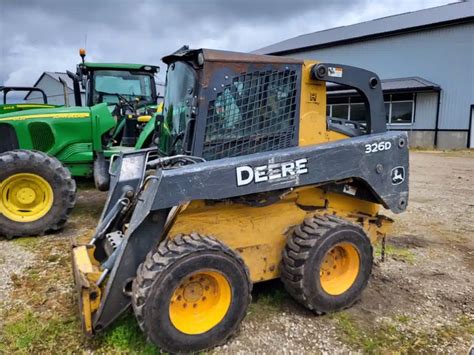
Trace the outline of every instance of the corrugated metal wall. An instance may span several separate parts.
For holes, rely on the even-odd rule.
[[[474,102],[474,23],[470,23],[429,30],[421,31],[378,39],[303,52],[288,56],[359,66],[374,71],[383,79],[419,76],[440,85],[442,87],[439,125],[439,129],[469,129],[470,107]],[[436,110],[432,110],[436,94],[429,97],[422,95],[418,96],[417,110],[420,114],[412,128],[421,129],[435,129]],[[418,111],[423,103],[429,105],[423,115]]]
[[[435,129],[435,120],[437,111],[438,99],[438,93],[434,92],[430,93],[416,93],[415,110],[415,120],[413,125],[399,125],[400,128],[413,129]]]
[[[61,83],[47,75],[44,75],[41,79],[36,86],[41,89],[45,92],[48,98],[48,103],[55,105],[64,105],[64,91],[63,86]],[[39,93],[33,92],[29,96],[27,102],[36,103],[42,103],[43,101],[42,97]],[[68,88],[68,98],[70,106],[74,106],[74,94],[72,89]]]

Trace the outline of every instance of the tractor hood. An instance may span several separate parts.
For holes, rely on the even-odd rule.
[[[0,115],[0,122],[16,121],[20,121],[38,119],[71,118],[88,118],[90,115],[90,109],[87,107],[61,107],[59,108],[44,108],[27,110],[26,112],[14,112]]]
[[[15,149],[38,150],[57,157],[62,161],[84,161],[83,157],[79,159],[74,158],[74,152],[83,151],[102,150],[102,136],[116,126],[116,122],[105,103],[89,107],[63,107],[48,109],[46,108],[0,115],[0,153]]]
[[[13,104],[4,104],[0,105],[0,115],[8,113],[13,113],[13,112],[29,110],[38,109],[51,108],[55,108],[59,106],[54,105],[38,103],[31,103],[33,104],[25,103],[21,103],[15,104],[17,103]]]

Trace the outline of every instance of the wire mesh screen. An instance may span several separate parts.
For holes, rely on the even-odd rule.
[[[210,160],[224,158],[280,149],[293,146],[297,133],[297,71],[285,69],[280,71],[274,70],[244,73],[231,79],[229,85],[224,85],[214,100],[209,102],[206,125],[203,158]]]

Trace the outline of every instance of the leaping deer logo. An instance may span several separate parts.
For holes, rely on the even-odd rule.
[[[393,185],[397,185],[403,183],[405,180],[405,171],[404,167],[400,166],[399,166],[392,169],[391,174],[392,183]]]

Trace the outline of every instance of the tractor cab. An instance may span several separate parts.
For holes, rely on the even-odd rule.
[[[75,100],[75,106],[82,106],[81,87],[85,92],[85,106],[91,107],[105,102],[116,122],[115,129],[104,140],[104,146],[112,146],[117,145],[134,147],[143,128],[152,118],[158,108],[157,102],[158,98],[156,89],[155,76],[159,71],[159,66],[139,64],[113,63],[94,63],[85,61],[86,52],[83,48],[79,52],[83,62],[78,64],[76,73],[67,72],[68,76],[73,80]]]

